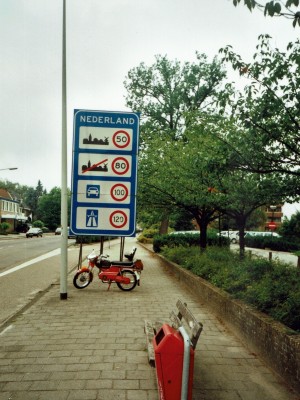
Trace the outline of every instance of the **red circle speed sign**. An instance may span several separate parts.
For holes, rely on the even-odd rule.
[[[116,228],[121,228],[125,226],[126,224],[128,219],[126,213],[120,210],[116,210],[118,211],[115,211],[110,215],[109,220],[111,225]]]
[[[129,162],[126,158],[122,157],[118,157],[114,159],[112,163],[112,169],[115,174],[119,175],[123,175],[127,173],[130,167]]]
[[[116,201],[121,201],[125,200],[128,196],[128,189],[124,184],[118,183],[119,184],[115,184],[111,189],[111,191],[110,193],[112,198]]]
[[[115,132],[112,139],[113,141],[113,143],[116,147],[124,149],[124,148],[129,146],[130,142],[130,136],[128,132],[124,130],[120,130],[116,132]]]

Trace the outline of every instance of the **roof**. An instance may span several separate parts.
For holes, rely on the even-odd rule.
[[[12,200],[13,200],[12,196],[10,194],[6,189],[0,188],[0,197],[5,199]]]

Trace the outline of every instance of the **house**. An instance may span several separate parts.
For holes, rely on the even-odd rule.
[[[270,205],[265,208],[265,211],[267,219],[265,225],[264,230],[267,231],[276,231],[281,226],[282,222],[283,215],[282,208],[283,204],[279,204],[275,205]]]
[[[26,223],[30,218],[30,210],[22,207],[19,200],[13,198],[9,192],[5,189],[0,189],[0,223],[5,222],[10,225],[7,231],[10,232],[17,231],[19,227]]]

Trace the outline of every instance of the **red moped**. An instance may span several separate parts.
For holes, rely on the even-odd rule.
[[[136,250],[134,247],[130,254],[124,254],[128,261],[110,261],[108,255],[97,255],[94,250],[91,254],[87,256],[88,266],[82,266],[76,273],[73,279],[74,286],[78,289],[84,289],[93,281],[93,271],[95,266],[99,269],[98,278],[104,283],[108,283],[108,291],[112,283],[116,283],[119,289],[126,291],[130,291],[134,289],[136,285],[140,285],[140,278],[143,268],[143,264],[141,260],[133,260]]]

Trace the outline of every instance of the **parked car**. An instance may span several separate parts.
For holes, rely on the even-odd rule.
[[[277,232],[273,232],[269,231],[265,232],[255,231],[247,231],[245,237],[255,236],[272,237],[277,237],[277,238],[281,237]]]
[[[200,235],[200,231],[198,230],[192,230],[190,231],[174,231],[169,233],[169,235],[185,234],[196,234]]]
[[[220,233],[220,237],[221,236],[228,238],[230,241],[230,242],[234,244],[238,242],[239,238],[239,232],[237,231],[221,231]],[[217,234],[219,235],[219,233]]]
[[[35,236],[38,237],[42,237],[43,235],[43,233],[42,229],[38,228],[31,228],[27,231],[26,236],[27,238],[31,238]]]
[[[61,235],[61,227],[57,227],[59,228],[56,228],[55,233],[55,235]]]

